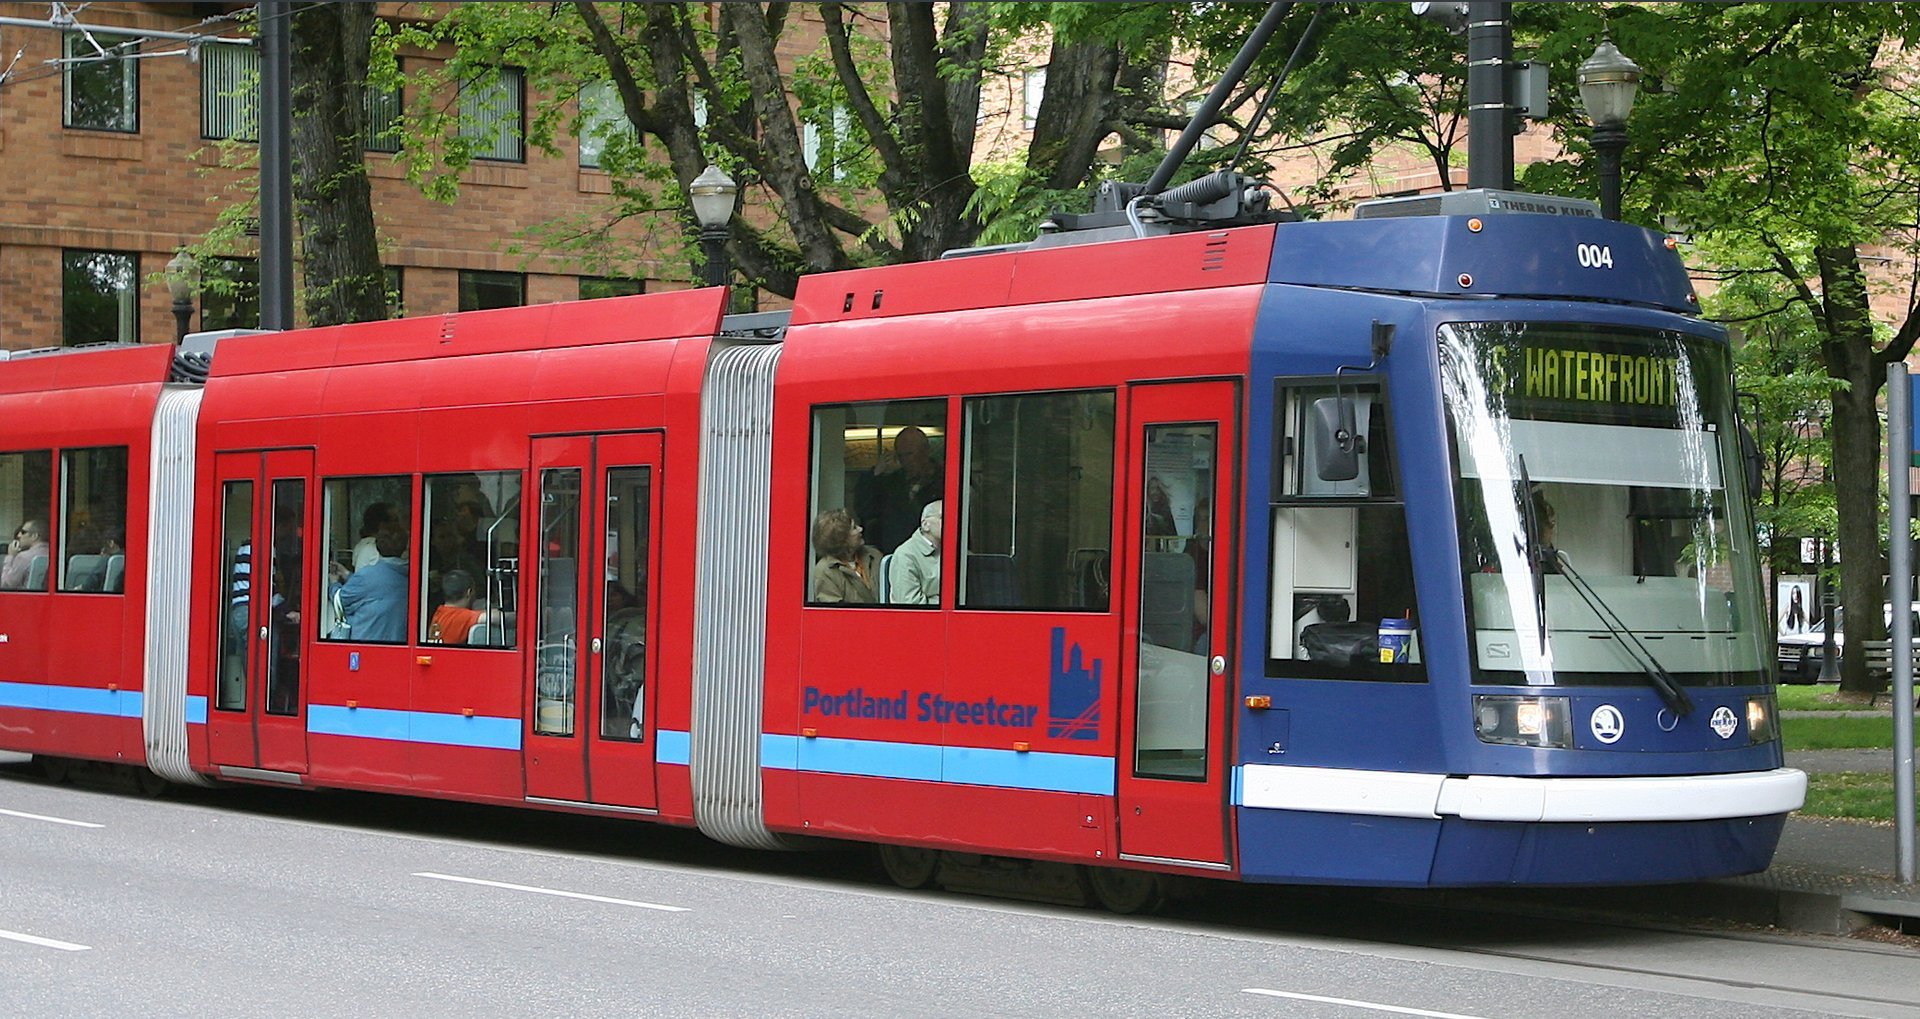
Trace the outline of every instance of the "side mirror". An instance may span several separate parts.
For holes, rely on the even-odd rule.
[[[1763,460],[1752,432],[1742,421],[1738,427],[1738,435],[1747,491],[1750,499],[1757,503],[1762,495],[1763,469]]]
[[[1750,499],[1756,503],[1761,499],[1764,468],[1764,461],[1754,436],[1743,416],[1736,415],[1737,435],[1747,491]],[[1758,394],[1748,393],[1739,393],[1736,398],[1750,401],[1755,418],[1759,417],[1760,407]]]
[[[1329,482],[1350,481],[1359,477],[1360,454],[1364,452],[1364,440],[1357,431],[1355,405],[1351,397],[1344,395],[1315,399],[1311,411],[1316,474],[1320,480]]]

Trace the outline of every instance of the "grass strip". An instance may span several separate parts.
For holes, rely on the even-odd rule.
[[[1810,775],[1806,803],[1799,813],[1803,815],[1860,820],[1893,821],[1894,815],[1893,776],[1889,773],[1832,773]],[[1915,799],[1920,805],[1920,795]]]
[[[1840,749],[1887,749],[1892,746],[1893,720],[1890,714],[1887,718],[1787,718],[1779,721],[1786,751]]]

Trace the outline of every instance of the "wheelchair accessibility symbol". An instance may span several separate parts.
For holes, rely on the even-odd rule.
[[[1590,717],[1590,729],[1595,738],[1603,744],[1614,744],[1622,737],[1624,729],[1624,720],[1620,711],[1612,705],[1601,705],[1595,709]]]

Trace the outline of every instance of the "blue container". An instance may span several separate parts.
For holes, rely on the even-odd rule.
[[[1409,661],[1413,630],[1412,620],[1405,618],[1384,618],[1379,621],[1378,640],[1381,662],[1389,664]]]

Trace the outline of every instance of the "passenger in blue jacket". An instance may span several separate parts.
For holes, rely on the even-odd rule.
[[[404,529],[388,529],[376,535],[377,560],[345,577],[344,567],[333,564],[333,593],[341,612],[341,622],[329,636],[333,639],[371,642],[404,643],[407,638],[407,609],[409,583],[406,559],[409,536]]]

